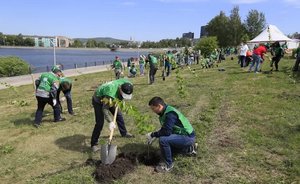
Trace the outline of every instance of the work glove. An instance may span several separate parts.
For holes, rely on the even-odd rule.
[[[148,145],[152,144],[152,143],[156,138],[157,137],[153,137],[151,136],[152,132],[148,133],[146,135],[147,140],[147,144],[150,144]]]
[[[57,100],[55,99],[51,100],[53,101],[53,106],[56,106],[57,102]]]
[[[116,128],[116,126],[114,122],[110,122],[109,125],[109,130],[112,131]]]

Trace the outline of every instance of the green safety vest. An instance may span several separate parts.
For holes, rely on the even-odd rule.
[[[72,84],[72,81],[68,78],[66,77],[62,77],[58,80],[60,80],[60,84],[67,83]]]
[[[54,73],[48,72],[50,73],[42,73],[40,77],[40,83],[38,87],[39,90],[43,90],[49,92],[50,92],[51,88],[55,81],[59,81],[59,79]]]
[[[112,98],[113,99],[118,98],[118,90],[119,86],[120,86],[125,83],[131,83],[131,82],[125,79],[119,79],[117,80],[111,81],[101,85],[97,88],[95,92],[95,96],[98,97],[108,96]]]
[[[155,65],[157,64],[157,58],[153,56],[150,56],[150,62]]]
[[[173,128],[173,133],[181,135],[190,135],[193,131],[194,130],[192,126],[188,120],[183,114],[173,107],[168,105],[163,115],[159,117],[160,125],[161,123],[162,127],[165,122],[166,118],[166,114],[169,112],[175,112],[177,115],[180,121],[183,126],[184,127],[180,127],[175,125]]]
[[[122,69],[122,64],[120,60],[115,60],[113,64],[115,69]]]

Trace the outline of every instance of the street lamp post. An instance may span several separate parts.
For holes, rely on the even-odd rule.
[[[55,37],[56,38],[52,41],[50,38],[50,42],[52,43],[53,47],[53,55],[54,53],[53,64],[55,67],[56,63],[56,52],[55,48],[56,46],[56,42],[57,38]]]

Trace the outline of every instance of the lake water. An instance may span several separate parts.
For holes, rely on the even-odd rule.
[[[56,57],[56,64],[62,64],[64,69],[69,69],[77,67],[79,68],[82,67],[93,66],[97,65],[110,64],[115,58],[115,56],[119,56],[123,61],[127,61],[128,58],[132,57],[137,58],[139,54],[147,55],[147,52],[139,52],[136,48],[129,51],[115,51],[91,49],[92,50],[78,49],[55,49]],[[15,56],[19,57],[31,65],[34,73],[40,72],[44,72],[48,70],[53,66],[54,60],[54,49],[18,48],[0,48],[0,56]]]

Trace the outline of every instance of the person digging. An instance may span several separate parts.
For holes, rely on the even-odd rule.
[[[95,120],[96,122],[92,133],[91,142],[91,147],[93,152],[99,151],[101,149],[97,146],[98,144],[98,140],[102,131],[104,123],[104,118],[109,124],[109,128],[111,132],[115,128],[115,124],[113,121],[113,116],[116,108],[113,102],[116,99],[121,100],[126,99],[124,100],[129,100],[132,98],[133,86],[131,82],[125,79],[119,79],[117,80],[111,81],[101,85],[97,88],[92,98],[92,104],[94,108],[95,116]],[[130,138],[134,136],[127,132],[124,121],[121,111],[118,110],[116,120],[118,127],[120,133],[122,137]]]
[[[68,112],[70,115],[75,115],[74,110],[73,112],[72,99],[71,91],[72,89],[72,83],[71,79],[70,79],[66,77],[60,77],[60,84],[57,93],[57,102],[60,108],[60,112],[62,113],[63,111],[62,106],[60,100],[60,92],[62,91],[67,102],[67,106]]]
[[[158,97],[153,97],[148,104],[153,112],[159,115],[159,120],[162,127],[158,131],[152,132],[146,134],[147,142],[150,145],[157,138],[159,138],[159,144],[163,163],[155,167],[155,172],[166,172],[171,171],[174,165],[173,162],[173,158],[172,158],[175,153],[180,153],[192,156],[197,155],[196,151],[197,143],[195,143],[195,132],[192,126],[187,118],[183,114],[173,107],[166,104],[162,98]]]

